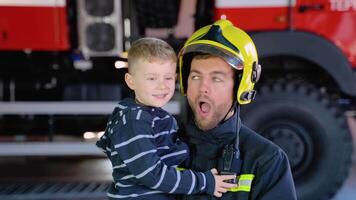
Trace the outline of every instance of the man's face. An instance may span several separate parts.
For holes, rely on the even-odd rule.
[[[195,58],[192,60],[190,72],[188,78],[187,96],[188,102],[193,111],[197,126],[202,130],[208,130],[217,126],[220,121],[224,118],[229,111],[233,102],[234,73],[232,67],[230,66],[221,58],[212,56],[207,58],[197,59]]]

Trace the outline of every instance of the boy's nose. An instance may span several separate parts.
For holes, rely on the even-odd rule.
[[[168,88],[167,83],[166,85],[165,81],[161,81],[158,86],[159,89],[164,89]]]

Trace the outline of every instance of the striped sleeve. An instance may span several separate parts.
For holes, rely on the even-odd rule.
[[[113,146],[121,159],[131,174],[128,175],[121,178],[123,180],[134,178],[144,185],[154,190],[158,190],[166,193],[179,194],[195,194],[205,192],[203,193],[213,194],[215,186],[215,179],[210,171],[205,172],[205,173],[188,170],[179,171],[174,167],[167,166],[160,158],[157,153],[157,147],[155,144],[155,137],[162,137],[162,134],[153,134],[152,129],[152,117],[147,112],[136,111],[138,112],[131,112],[126,115],[122,115],[125,120],[125,124],[119,128],[114,130],[114,133],[112,138]],[[137,115],[140,115],[139,121]],[[166,137],[170,137],[168,134]]]

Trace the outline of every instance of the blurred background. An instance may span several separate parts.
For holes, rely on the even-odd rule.
[[[254,103],[242,107],[242,119],[245,124],[283,148],[289,157],[299,200],[317,200],[322,199],[345,200],[356,199],[356,158],[353,152],[356,136],[356,0],[204,0],[0,0],[0,199],[106,199],[105,194],[111,180],[111,167],[101,151],[95,147],[95,142],[103,133],[109,115],[118,101],[132,95],[123,81],[125,70],[115,68],[115,61],[125,61],[125,54],[133,40],[146,36],[158,37],[170,43],[178,53],[184,42],[193,31],[218,19],[227,19],[250,34],[258,49],[259,61],[263,68],[261,80],[257,85],[257,95]],[[179,84],[174,98],[165,108],[182,122],[187,120],[187,108],[185,100],[179,93]]]

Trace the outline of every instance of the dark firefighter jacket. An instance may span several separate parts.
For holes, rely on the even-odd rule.
[[[191,160],[188,167],[193,170],[206,171],[212,168],[216,168],[220,171],[222,171],[226,162],[226,158],[222,158],[223,152],[227,145],[235,143],[236,139],[236,135],[240,135],[238,145],[235,145],[235,155],[239,152],[239,156],[234,156],[230,171],[237,174],[238,188],[224,194],[221,200],[275,200],[292,200],[296,199],[296,193],[288,159],[285,153],[277,146],[240,123],[238,124],[239,118],[235,111],[235,115],[221,124],[217,127],[205,132],[199,129],[195,126],[194,122],[188,123],[184,131],[181,133],[190,147],[191,155]],[[186,196],[183,199],[205,200],[218,199],[214,197],[206,194]]]

